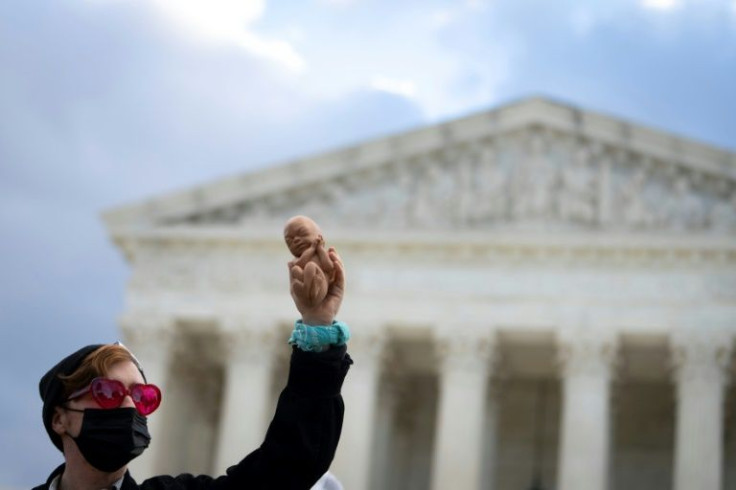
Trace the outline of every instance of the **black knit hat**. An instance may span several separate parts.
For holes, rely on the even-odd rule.
[[[63,450],[60,436],[52,430],[52,421],[55,407],[64,403],[64,386],[62,382],[59,378],[59,375],[67,376],[74,372],[88,355],[104,345],[105,344],[93,344],[82,348],[70,355],[66,357],[48,371],[41,379],[39,385],[39,390],[43,405],[42,415],[45,428],[51,440],[59,450]]]

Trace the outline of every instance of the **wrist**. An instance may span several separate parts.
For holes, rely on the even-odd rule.
[[[334,321],[329,325],[309,325],[304,323],[303,320],[296,320],[295,326],[288,343],[296,346],[303,351],[316,352],[321,352],[326,350],[333,345],[345,345],[350,338],[350,334],[349,327],[343,322]]]
[[[332,325],[334,318],[329,316],[316,316],[304,315],[302,318],[302,323],[309,326],[327,326]]]

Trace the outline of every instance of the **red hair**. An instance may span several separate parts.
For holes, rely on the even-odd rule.
[[[94,378],[106,375],[110,368],[115,364],[126,361],[130,361],[137,365],[137,361],[131,352],[121,345],[117,344],[108,344],[98,348],[87,356],[76,370],[68,375],[59,375],[59,378],[62,382],[64,386],[64,394],[66,398],[72,393],[89,385]]]

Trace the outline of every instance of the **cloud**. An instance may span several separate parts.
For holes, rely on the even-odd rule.
[[[309,62],[309,69],[299,81],[302,91],[316,98],[328,99],[349,94],[367,87],[411,98],[430,120],[438,120],[471,111],[475,107],[492,104],[500,80],[507,76],[511,65],[507,53],[508,37],[492,28],[493,9],[480,2],[460,2],[439,8],[417,1],[397,3],[372,1],[370,10],[361,3],[359,21],[353,9],[322,9],[319,18],[304,26],[304,43],[299,46]],[[290,19],[310,17],[309,3],[302,2],[280,14]]]
[[[320,4],[326,5],[332,7],[337,7],[341,8],[353,6],[357,4],[360,0],[318,0]]]
[[[642,0],[641,4],[644,8],[648,9],[664,11],[669,11],[674,9],[680,6],[681,2],[678,0]]]
[[[414,82],[410,80],[400,80],[378,75],[380,76],[374,76],[370,84],[371,88],[402,96],[408,98],[413,98],[416,94],[416,87]]]
[[[252,30],[252,25],[262,18],[266,7],[265,0],[210,0],[206,1],[196,0],[154,0],[155,5],[165,17],[174,22],[182,28],[208,42],[234,45],[244,49],[255,56],[275,62],[297,73],[305,68],[306,61],[289,42],[279,39],[270,39],[258,34]]]

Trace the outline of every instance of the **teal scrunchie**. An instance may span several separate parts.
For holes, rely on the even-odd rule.
[[[314,352],[320,352],[326,350],[331,345],[345,345],[350,338],[350,332],[348,327],[344,322],[334,321],[328,326],[312,326],[304,324],[301,319],[295,321],[295,326],[288,343],[296,346],[303,351]]]

